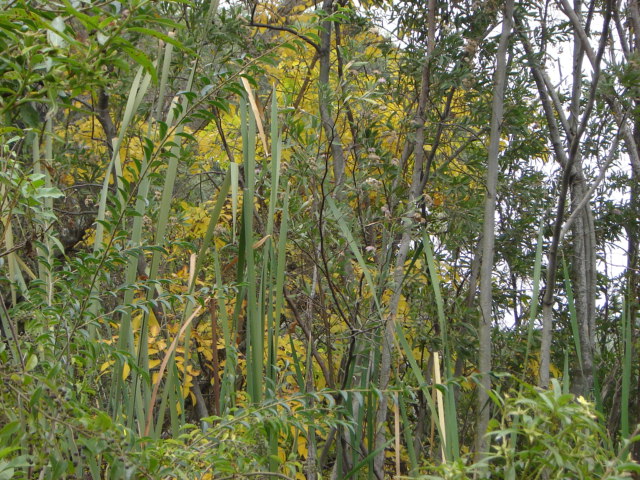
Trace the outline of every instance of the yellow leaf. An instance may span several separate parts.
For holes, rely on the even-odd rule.
[[[302,435],[298,435],[297,440],[297,448],[298,454],[302,457],[307,458],[308,453],[307,442],[306,438]]]
[[[74,177],[68,173],[66,173],[61,176],[61,182],[66,185],[69,186],[73,185],[75,181]]]
[[[100,368],[100,371],[101,373],[105,371],[109,368],[114,364],[114,361],[112,360],[103,363]]]
[[[130,372],[130,368],[128,364],[125,363],[123,366],[122,376],[123,380],[126,380]]]
[[[152,309],[149,313],[149,326],[150,332],[152,336],[156,336],[160,333],[160,328],[159,323]]]
[[[132,329],[133,327],[134,331],[139,329],[143,315],[141,312],[133,316],[133,317],[131,321]]]
[[[211,350],[207,348],[198,348],[198,351],[203,354],[203,355],[207,361],[212,361],[213,359],[213,355]]]
[[[156,325],[152,324],[149,326],[150,337],[155,337],[159,335],[160,331],[160,327],[157,323],[157,319],[156,321]],[[152,317],[155,318],[155,316]]]

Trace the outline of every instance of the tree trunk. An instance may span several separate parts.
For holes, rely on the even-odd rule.
[[[504,105],[504,97],[507,69],[507,54],[512,27],[512,20],[514,0],[506,0],[502,29],[497,54],[497,65],[494,78],[494,86],[490,138],[488,153],[483,231],[482,238],[482,257],[480,277],[480,306],[481,314],[478,327],[479,345],[478,366],[481,377],[481,386],[477,390],[477,417],[475,449],[477,459],[482,458],[487,451],[486,433],[490,417],[489,397],[488,393],[491,388],[491,380],[490,376],[492,343],[491,339],[493,294],[492,289],[492,278],[495,237],[495,218],[498,174],[499,168],[498,162]]]
[[[579,335],[581,357],[580,361],[581,369],[572,379],[572,391],[579,395],[588,396],[593,386],[593,355],[595,339],[595,246],[592,217],[590,204],[587,203],[577,217],[573,227],[573,235],[571,251],[572,280]],[[580,113],[582,93],[583,61],[586,47],[582,43],[579,33],[574,30],[573,75],[573,83],[569,122],[569,126],[573,143],[580,127]],[[569,160],[572,166],[572,173],[570,182],[571,202],[572,210],[576,209],[586,194],[587,187],[582,168],[582,158],[578,148],[573,148],[569,155],[574,157]],[[574,0],[573,10],[579,17],[581,14],[582,0]]]
[[[429,74],[430,63],[435,41],[435,30],[436,0],[429,0],[428,7],[428,33],[427,54],[423,66],[419,100],[415,117],[415,122],[417,126],[412,149],[410,139],[405,144],[402,161],[406,162],[413,150],[414,156],[414,161],[411,184],[407,204],[409,208],[404,214],[402,235],[393,272],[393,292],[389,307],[389,314],[385,320],[384,329],[381,345],[381,356],[378,388],[383,392],[387,389],[391,374],[391,358],[393,346],[395,342],[395,328],[404,275],[404,265],[412,242],[411,233],[413,212],[417,200],[422,193],[422,177],[427,174],[423,171],[424,157],[424,142],[425,110],[430,93]],[[384,469],[385,455],[384,446],[386,438],[385,431],[387,412],[387,397],[384,393],[380,399],[376,415],[375,449],[380,451],[374,458],[374,472],[377,479],[382,480],[384,476]]]
[[[640,212],[640,165],[634,162],[634,156],[630,154],[631,160],[630,185],[630,210],[632,214],[626,223],[627,243],[627,294],[626,298],[628,313],[628,317],[631,321],[633,345],[637,345],[639,335],[636,321],[640,307],[640,225],[637,217],[632,212]],[[638,0],[629,0],[629,12],[630,22],[633,26],[629,43],[633,52],[638,53],[640,49],[640,7]],[[630,413],[629,425],[636,425],[640,416],[640,376],[637,377],[636,392]],[[635,148],[637,154],[635,158],[640,157],[640,120],[636,114],[633,135],[636,144],[627,148]],[[640,447],[639,443],[634,443],[633,452],[636,459],[640,454]],[[636,109],[640,107],[640,101],[635,102]],[[636,355],[635,351],[632,355]]]
[[[336,189],[338,192],[343,182],[345,169],[345,158],[338,134],[335,130],[335,122],[330,112],[331,96],[329,80],[331,43],[332,21],[324,21],[320,32],[319,67],[318,89],[319,95],[319,109],[321,121],[325,134],[329,143],[331,152],[333,159],[333,170]],[[322,8],[327,15],[331,14],[333,10],[333,0],[324,0]]]
[[[574,223],[571,261],[573,277],[572,281],[579,333],[579,337],[581,356],[581,368],[572,378],[572,390],[575,394],[586,396],[591,392],[593,385],[594,366],[593,361],[595,341],[595,246],[591,206],[587,203],[581,210]],[[584,181],[580,181],[576,178],[572,183],[571,192],[572,211],[576,208],[583,198],[587,189]]]
[[[522,28],[522,23],[518,22],[519,33],[526,51],[544,110],[556,159],[563,168],[562,179],[552,241],[549,249],[545,292],[543,302],[543,325],[541,338],[539,386],[546,388],[549,384],[549,375],[553,319],[552,315],[558,254],[567,198],[570,189],[572,204],[575,209],[581,203],[588,189],[582,169],[580,154],[580,142],[593,109],[600,73],[600,64],[609,34],[608,28],[611,15],[611,5],[607,4],[603,28],[597,54],[589,43],[587,33],[580,20],[581,0],[575,0],[573,8],[566,0],[561,0],[562,8],[573,26],[574,36],[573,79],[569,121],[565,118],[563,106],[558,95],[535,56],[530,42]],[[593,361],[595,321],[596,266],[593,220],[588,202],[579,216],[580,221],[574,225],[573,257],[574,287],[577,291],[576,305],[582,350],[583,369],[576,387],[587,394],[593,384]],[[591,63],[593,74],[589,97],[582,103],[582,60],[586,54]],[[558,119],[563,128],[566,141],[569,145],[568,153],[565,149],[558,125]]]

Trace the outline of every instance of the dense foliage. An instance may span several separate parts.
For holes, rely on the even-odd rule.
[[[640,122],[638,115],[640,7],[637,1],[613,2],[380,1],[50,0],[0,0],[0,480],[78,478],[370,478],[629,478],[640,471],[635,459],[640,400],[637,352],[640,292],[639,234]]]

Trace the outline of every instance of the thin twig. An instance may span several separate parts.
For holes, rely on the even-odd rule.
[[[310,38],[298,32],[294,29],[290,27],[265,24],[261,23],[257,23],[252,20],[249,26],[253,27],[270,29],[271,30],[288,32],[299,38],[311,46],[317,51],[320,52],[320,46]]]

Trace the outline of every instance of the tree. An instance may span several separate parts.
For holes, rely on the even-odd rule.
[[[502,24],[502,31],[498,48],[495,74],[492,109],[491,126],[488,153],[485,207],[484,214],[482,242],[482,254],[480,280],[480,303],[481,317],[479,323],[479,358],[478,363],[481,379],[477,402],[478,419],[476,435],[476,452],[481,454],[487,451],[485,436],[490,417],[488,392],[491,388],[490,372],[491,368],[491,335],[493,311],[493,304],[492,273],[494,265],[495,223],[498,170],[498,161],[504,104],[504,93],[507,74],[507,56],[512,26],[512,18],[514,5],[512,1],[508,1],[505,6]]]

